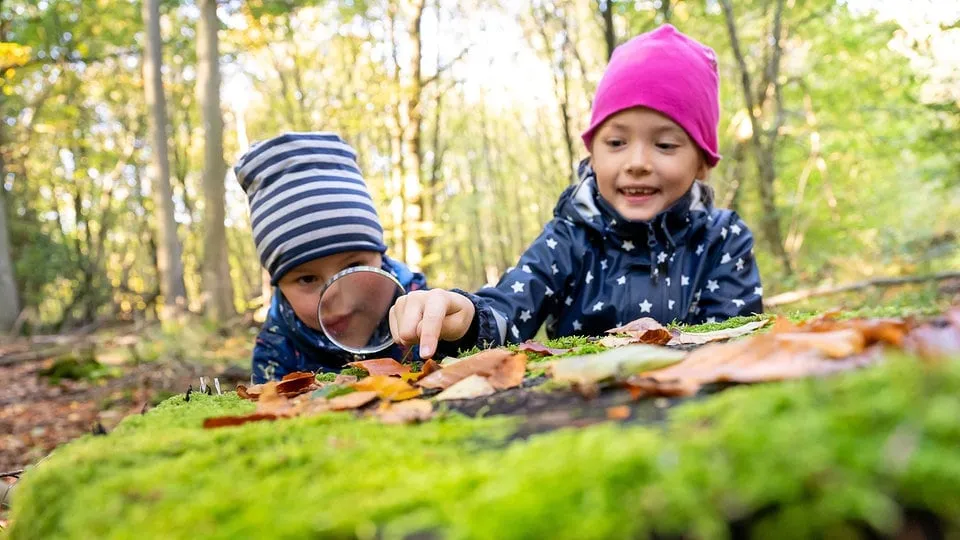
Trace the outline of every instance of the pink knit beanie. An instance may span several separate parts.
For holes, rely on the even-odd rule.
[[[719,88],[716,54],[712,49],[683,34],[668,24],[632,39],[616,48],[597,89],[589,128],[581,136],[589,151],[595,131],[609,116],[626,109],[643,106],[664,114],[683,128],[706,155],[709,166],[714,167],[721,157],[718,152]]]

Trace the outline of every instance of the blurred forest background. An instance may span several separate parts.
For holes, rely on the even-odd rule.
[[[736,209],[754,229],[766,294],[888,276],[926,276],[960,268],[956,222],[960,221],[960,6],[955,2],[892,0],[535,0],[522,2],[501,0],[1,0],[0,19],[0,330],[25,334],[60,333],[115,321],[158,321],[186,313],[201,316],[215,328],[241,319],[253,323],[269,292],[252,241],[246,200],[230,169],[251,142],[291,130],[338,131],[358,149],[361,165],[380,210],[391,254],[425,271],[431,285],[473,289],[498,278],[549,220],[558,194],[573,181],[574,164],[586,154],[579,137],[589,118],[592,94],[615,45],[667,21],[718,50],[722,82],[721,163],[711,179],[720,205]]]

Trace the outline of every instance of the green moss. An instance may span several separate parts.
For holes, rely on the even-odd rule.
[[[316,380],[319,382],[332,382],[337,378],[337,373],[329,372],[316,373]]]
[[[694,333],[699,333],[708,332],[738,327],[750,323],[770,318],[770,315],[759,314],[761,315],[742,316],[734,317],[720,322],[686,326],[682,325],[668,325],[672,328],[678,328],[684,331]]]
[[[361,368],[357,367],[347,367],[340,371],[341,375],[355,376],[359,378],[367,377],[368,373],[367,371]]]
[[[233,396],[175,396],[144,416],[129,418],[107,437],[86,437],[63,448],[24,476],[13,505],[11,539],[57,538],[244,537],[257,530],[269,537],[400,537],[425,532],[444,538],[601,538],[646,537],[656,534],[716,538],[729,537],[731,522],[746,523],[753,537],[850,537],[858,527],[891,536],[900,526],[904,508],[927,510],[940,517],[948,537],[960,532],[960,361],[925,365],[912,358],[896,357],[878,367],[831,378],[732,388],[712,397],[673,408],[666,424],[656,427],[610,423],[510,440],[519,419],[502,417],[471,419],[452,415],[417,426],[388,426],[342,413],[205,431],[198,427],[205,416],[249,412],[254,406]]]

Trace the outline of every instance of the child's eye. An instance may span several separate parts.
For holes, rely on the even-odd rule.
[[[352,268],[361,266],[365,265],[362,262],[356,261],[349,264],[348,264],[347,268]]]
[[[625,143],[625,141],[621,139],[617,139],[613,138],[615,139],[608,139],[604,142],[609,146],[615,148],[623,146]]]
[[[661,142],[656,144],[657,148],[658,148],[662,150],[672,150],[680,146],[678,144],[663,142]]]
[[[316,276],[309,275],[300,276],[297,280],[297,283],[303,285],[308,285],[317,282],[318,280]]]

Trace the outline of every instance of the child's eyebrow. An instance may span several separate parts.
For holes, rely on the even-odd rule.
[[[678,126],[666,124],[655,127],[653,130],[654,135],[668,134],[685,135],[685,131]]]

